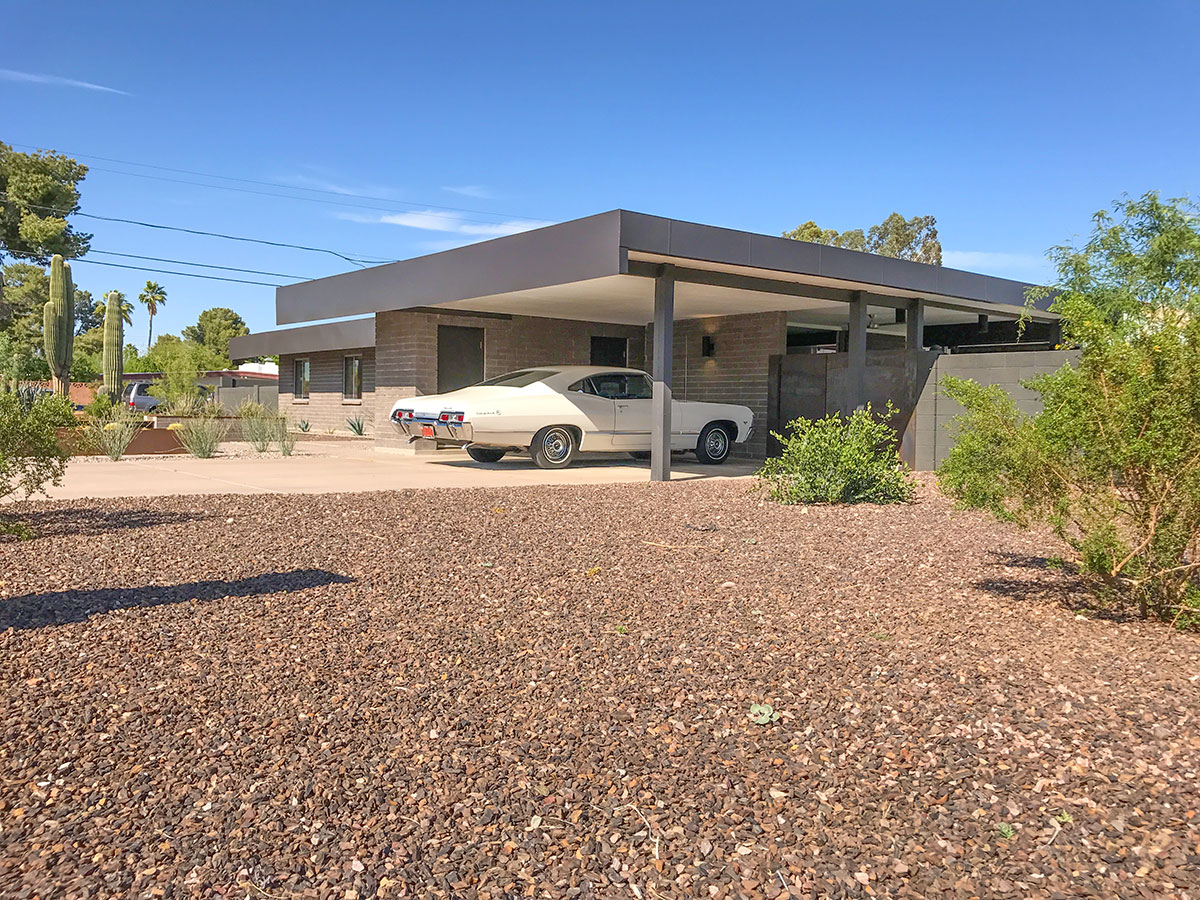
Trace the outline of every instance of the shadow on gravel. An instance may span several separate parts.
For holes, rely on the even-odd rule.
[[[1000,577],[977,580],[972,584],[981,590],[1019,602],[1047,602],[1054,603],[1074,613],[1083,613],[1092,618],[1116,622],[1127,622],[1140,618],[1135,611],[1120,605],[1102,602],[1080,575],[1077,566],[1057,558],[999,552],[991,554],[998,563],[1011,569],[1021,569],[1039,573],[1023,577]]]
[[[54,510],[33,510],[22,512],[19,518],[32,529],[37,537],[74,534],[93,535],[119,530],[144,528],[183,523],[207,517],[207,513],[199,512],[159,511],[150,509],[110,510],[95,508],[73,508]]]
[[[157,606],[195,601],[206,602],[227,597],[242,597],[289,592],[333,584],[345,584],[354,581],[350,577],[320,569],[303,569],[286,572],[275,572],[234,580],[208,580],[169,585],[65,591],[21,595],[0,601],[0,633],[8,629],[23,630],[81,622],[92,616],[115,610]]]

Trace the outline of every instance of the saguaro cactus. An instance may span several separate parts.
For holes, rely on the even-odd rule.
[[[123,377],[123,323],[120,294],[114,291],[106,295],[103,338],[102,369],[104,390],[115,403],[121,396]]]
[[[61,255],[54,255],[51,262],[50,283],[50,298],[44,306],[43,325],[43,343],[45,355],[52,377],[52,390],[65,397],[69,392],[70,385],[69,372],[73,353],[74,321],[74,289],[70,268]]]

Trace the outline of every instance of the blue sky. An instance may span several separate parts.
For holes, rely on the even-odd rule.
[[[1046,279],[1045,249],[1087,231],[1091,214],[1124,193],[1194,194],[1200,172],[1200,120],[1194,115],[1200,6],[1192,2],[929,4],[488,3],[412,4],[59,3],[48,18],[43,2],[8,1],[2,9],[8,41],[0,61],[0,141],[69,151],[93,167],[83,187],[84,212],[319,247],[362,257],[405,258],[545,222],[559,221],[618,207],[774,234],[810,218],[835,229],[866,227],[894,211],[937,216],[947,264],[1028,280]],[[314,277],[341,272],[351,265],[331,255],[265,247],[84,219],[95,249]],[[75,281],[95,294],[115,288],[135,297],[148,276],[164,283],[170,298],[154,330],[176,332],[207,306],[232,306],[257,330],[274,326],[273,288],[106,268],[80,261]],[[105,162],[95,156],[284,185],[273,187]],[[180,266],[95,254],[97,260],[172,269]],[[129,337],[144,344],[146,318],[140,308]],[[213,185],[310,198],[299,200],[224,190]]]

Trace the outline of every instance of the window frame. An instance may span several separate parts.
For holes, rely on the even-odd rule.
[[[311,392],[311,359],[307,357],[298,357],[293,359],[293,403],[308,403]],[[302,364],[304,371],[304,390],[301,394],[299,372]]]
[[[349,405],[361,405],[363,392],[363,375],[362,354],[345,354],[343,358],[342,377],[342,403]],[[351,361],[356,362],[357,386],[357,395],[347,394],[347,384],[348,366]]]

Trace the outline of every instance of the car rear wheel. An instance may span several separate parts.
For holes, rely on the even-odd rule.
[[[571,429],[564,426],[547,426],[535,435],[530,448],[530,453],[535,463],[541,468],[554,469],[564,468],[571,463],[576,453],[577,445],[575,435]]]
[[[467,446],[466,451],[470,458],[477,462],[484,463],[494,463],[499,461],[505,456],[506,451],[502,449],[472,446]]]
[[[727,459],[732,445],[732,437],[727,425],[712,422],[701,431],[696,450],[696,455],[699,462],[706,464],[721,464]]]

